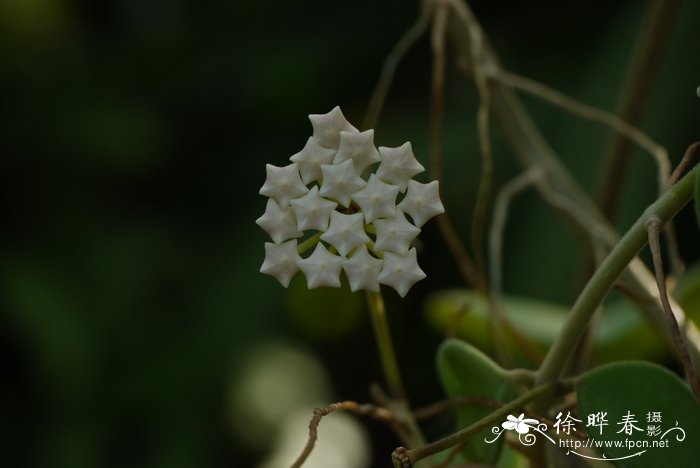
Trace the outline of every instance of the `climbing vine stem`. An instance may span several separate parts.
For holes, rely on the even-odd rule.
[[[544,359],[536,380],[537,384],[557,380],[580,340],[593,314],[624,270],[648,241],[647,230],[647,222],[655,217],[661,225],[665,224],[692,198],[694,182],[700,171],[696,166],[652,204],[644,212],[613,249],[601,264],[589,281],[573,306],[563,327]]]

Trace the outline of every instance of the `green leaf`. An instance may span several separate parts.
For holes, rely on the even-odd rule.
[[[633,304],[621,298],[606,304],[599,325],[598,332],[595,337],[595,355],[599,362],[604,362],[614,359],[654,359],[662,356],[667,348],[655,332],[640,315]],[[438,292],[430,296],[425,307],[427,319],[434,327],[443,331],[453,329],[457,336],[487,352],[493,352],[493,342],[489,328],[490,317],[488,301],[483,295],[474,291],[459,289],[452,289]],[[505,311],[514,327],[544,354],[551,345],[562,327],[568,311],[566,307],[560,305],[532,299],[510,296],[505,296],[503,300]],[[506,344],[512,350],[518,365],[527,365],[522,356],[522,351],[510,333],[505,333]]]
[[[687,269],[679,280],[673,292],[674,297],[682,308],[687,316],[691,318],[696,324],[700,322],[700,263],[696,263]]]
[[[502,402],[508,402],[515,398],[516,394],[512,384],[505,376],[505,372],[487,356],[476,348],[464,342],[450,338],[442,344],[438,351],[437,358],[437,367],[444,389],[449,397],[473,397]],[[488,428],[474,435],[464,448],[463,453],[466,459],[471,461],[492,464],[498,459],[502,446],[502,438],[493,443],[487,443],[483,440],[492,434]],[[483,405],[463,405],[457,411],[459,429],[464,428],[490,414],[494,409]]]
[[[602,315],[599,321],[595,337],[595,357],[598,363],[636,359],[643,359],[647,360],[658,359],[667,353],[668,347],[663,341],[658,332],[653,329],[648,322],[640,313],[631,301],[624,299],[617,299],[605,305]]]
[[[490,326],[489,307],[487,299],[480,293],[473,291],[461,289],[451,289],[438,292],[430,296],[425,307],[429,322],[438,329],[445,330],[457,326],[456,332],[459,337],[481,349],[493,352],[493,344],[491,335],[489,330]],[[544,352],[553,340],[563,323],[567,308],[557,305],[523,298],[511,297],[505,297],[504,302],[506,312],[518,330],[533,341]],[[515,343],[509,342],[513,347]]]
[[[583,376],[577,386],[578,403],[583,426],[587,423],[587,416],[601,411],[606,412],[608,425],[602,427],[602,435],[599,427],[585,427],[589,434],[595,441],[623,441],[633,441],[638,447],[607,447],[600,449],[606,458],[621,458],[645,451],[639,455],[614,462],[621,467],[644,467],[661,466],[686,467],[697,466],[698,454],[697,441],[700,436],[700,408],[688,387],[681,379],[663,367],[649,363],[628,361],[601,366]],[[633,415],[640,432],[633,429],[631,435],[625,434],[622,418],[629,414]],[[652,436],[646,431],[650,425],[661,427],[660,435]],[[649,412],[661,415],[661,422],[648,421]],[[677,429],[664,433],[676,425],[686,433],[684,440],[677,440],[683,434]],[[665,441],[669,444],[665,447],[653,447],[653,441]],[[646,440],[648,447],[642,447]]]

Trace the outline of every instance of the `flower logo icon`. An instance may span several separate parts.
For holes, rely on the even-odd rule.
[[[517,417],[510,415],[507,416],[507,421],[502,423],[502,427],[507,430],[516,430],[520,434],[527,434],[530,428],[536,427],[539,422],[538,420],[529,418],[524,418],[524,413],[522,413]]]

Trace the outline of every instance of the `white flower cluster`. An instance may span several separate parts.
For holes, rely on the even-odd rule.
[[[345,273],[352,291],[360,290],[379,291],[380,283],[392,286],[403,298],[413,284],[426,276],[417,263],[416,250],[410,246],[424,223],[433,216],[444,212],[437,181],[423,184],[411,179],[425,169],[416,159],[408,142],[397,148],[374,147],[374,130],[360,132],[346,120],[338,106],[328,113],[309,116],[314,132],[302,150],[289,159],[293,162],[285,167],[266,166],[267,178],[259,193],[269,198],[265,212],[256,222],[272,237],[273,243],[265,243],[266,256],[260,271],[276,278],[286,287],[299,269],[305,274],[309,289],[324,286],[339,287],[341,269]],[[314,251],[306,258],[300,257],[298,239],[306,236],[317,241]],[[376,172],[362,177],[377,162]]]

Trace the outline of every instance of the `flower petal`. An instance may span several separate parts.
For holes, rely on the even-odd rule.
[[[352,292],[362,289],[370,291],[378,292],[380,289],[378,277],[383,265],[383,261],[370,255],[366,247],[362,244],[351,257],[343,262],[343,267],[349,282]]]
[[[328,148],[338,149],[340,142],[340,131],[358,132],[358,130],[349,123],[345,118],[340,108],[337,106],[329,112],[325,114],[316,114],[308,115],[313,127],[313,138],[321,145]]]
[[[303,272],[307,279],[307,285],[309,289],[312,289],[324,286],[333,287],[340,287],[340,271],[342,267],[343,258],[332,254],[327,250],[323,243],[319,242],[311,256],[305,259],[299,260],[299,267]]]
[[[296,163],[291,164],[283,167],[279,167],[269,164],[266,165],[266,171],[267,175],[266,180],[259,192],[262,195],[274,198],[282,208],[287,208],[290,200],[301,196],[308,192],[308,188],[304,184],[301,179],[298,167]]]
[[[345,214],[335,211],[331,212],[330,224],[326,232],[321,235],[321,239],[331,244],[343,256],[345,256],[358,246],[371,242],[364,229],[363,217],[361,213]]]
[[[351,196],[365,187],[366,182],[361,178],[357,174],[352,161],[348,159],[339,164],[334,164],[322,165],[321,169],[323,176],[323,180],[320,191],[323,196],[337,201],[345,207],[349,207]]]
[[[337,202],[332,202],[320,196],[318,187],[314,186],[307,194],[299,198],[290,201],[291,208],[296,216],[296,222],[299,230],[313,229],[321,231],[325,231],[328,227],[331,213],[337,206]]]
[[[293,239],[281,244],[265,243],[265,248],[266,254],[265,259],[261,267],[260,272],[274,277],[285,287],[287,287],[292,278],[299,269],[299,262],[301,259],[297,252],[297,241]]]
[[[402,298],[405,296],[410,288],[417,282],[423,279],[426,275],[420,268],[417,262],[416,255],[416,248],[412,249],[401,255],[390,252],[386,252],[384,258],[384,265],[379,277],[379,282],[390,286],[396,290]]]

